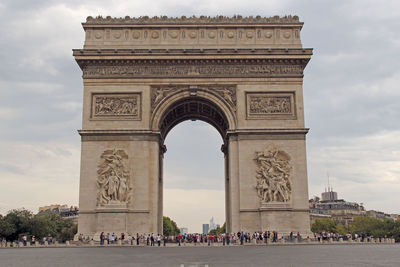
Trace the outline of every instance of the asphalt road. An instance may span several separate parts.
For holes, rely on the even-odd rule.
[[[312,245],[278,246],[193,247],[169,247],[165,248],[151,247],[101,247],[85,248],[81,247],[73,248],[30,248],[0,249],[0,266],[27,266],[31,267],[42,266],[113,266],[159,266],[192,267],[241,266],[249,267],[254,266],[396,266],[400,266],[400,244],[389,245],[369,244],[367,245]]]

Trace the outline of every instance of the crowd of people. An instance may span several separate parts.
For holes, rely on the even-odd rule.
[[[173,236],[166,236],[159,234],[142,234],[136,233],[135,235],[122,233],[118,235],[114,233],[108,233],[102,232],[100,235],[100,245],[109,244],[115,244],[119,241],[122,243],[133,245],[161,246],[166,246],[167,243],[175,243],[179,246],[187,244],[187,243],[196,245],[198,244],[209,245],[216,243],[221,243],[222,245],[239,244],[241,245],[252,242],[259,243],[273,243],[278,241],[278,233],[275,231],[268,231],[264,232],[255,232],[254,234],[242,232],[227,234],[229,233],[215,234],[200,234],[196,233],[190,234],[180,234]],[[84,241],[85,239],[83,235],[79,235],[79,240]]]

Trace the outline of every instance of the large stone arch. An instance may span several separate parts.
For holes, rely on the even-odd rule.
[[[201,119],[213,125],[220,133],[224,141],[222,148],[225,156],[225,186],[227,230],[231,232],[275,230],[282,234],[298,231],[304,235],[310,234],[305,139],[308,129],[304,128],[303,83],[303,72],[312,54],[312,49],[303,48],[300,39],[300,31],[303,25],[297,16],[263,18],[234,16],[230,17],[215,17],[185,18],[149,17],[133,18],[89,17],[83,25],[86,35],[83,49],[74,49],[73,54],[83,73],[84,92],[82,129],[78,131],[82,139],[78,232],[98,239],[100,232],[158,233],[162,231],[163,155],[165,151],[164,140],[170,129],[182,121],[188,119]]]
[[[206,89],[199,88],[198,86],[188,86],[183,89],[181,89],[165,98],[166,99],[161,100],[154,110],[150,121],[151,129],[155,131],[160,131],[162,138],[164,138],[161,128],[162,121],[165,117],[166,112],[173,106],[180,103],[185,101],[190,102],[201,102],[208,103],[208,105],[213,106],[212,108],[218,109],[223,116],[226,122],[227,126],[223,133],[220,128],[213,122],[212,118],[207,118],[206,114],[202,117],[201,115],[197,116],[197,118],[195,114],[188,115],[186,119],[182,118],[183,120],[192,119],[199,119],[209,123],[216,128],[221,135],[224,140],[226,137],[226,133],[230,130],[236,130],[236,119],[235,112],[223,98],[218,96],[214,93]]]

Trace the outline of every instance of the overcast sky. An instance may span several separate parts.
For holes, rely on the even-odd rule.
[[[367,209],[376,209],[391,213],[400,213],[400,103],[400,1],[390,1],[324,1],[320,0],[308,1],[271,0],[253,1],[180,0],[158,1],[109,1],[1,0],[0,5],[0,126],[0,213],[4,214],[10,209],[23,207],[36,211],[39,206],[56,203],[78,205],[80,146],[80,138],[76,131],[81,128],[82,92],[81,71],[72,56],[71,49],[83,47],[84,33],[80,23],[85,21],[87,16],[108,15],[119,17],[149,15],[187,16],[196,15],[255,15],[268,16],[294,14],[305,23],[301,35],[303,47],[314,48],[314,54],[305,71],[304,92],[306,126],[311,129],[307,137],[308,174],[310,197],[320,194],[326,185],[329,171],[331,184],[342,199],[364,203]],[[201,231],[201,223],[207,223],[212,215],[221,225],[224,221],[223,155],[220,151],[221,139],[216,130],[205,123],[188,121],[175,127],[168,136],[166,142],[168,149],[165,162],[164,213],[191,231]]]

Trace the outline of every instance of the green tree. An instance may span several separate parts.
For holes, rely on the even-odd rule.
[[[8,240],[17,240],[22,235],[27,235],[31,232],[32,226],[31,224],[33,216],[32,212],[25,209],[15,209],[8,212],[5,216],[0,219],[0,235]]]
[[[170,236],[179,234],[179,229],[177,226],[176,222],[175,222],[168,217],[164,216],[163,217],[163,235],[166,236]]]
[[[46,236],[51,236],[59,240],[64,241],[72,239],[74,234],[76,234],[76,226],[71,219],[63,218],[57,214],[50,213],[44,214],[37,215],[33,218],[32,223],[32,235],[34,235],[38,238],[42,238]]]
[[[311,231],[315,233],[319,233],[324,231],[329,232],[336,232],[337,229],[336,228],[338,224],[334,219],[328,218],[317,218],[311,227]]]
[[[214,235],[219,234],[226,233],[226,222],[225,222],[222,227],[218,227],[215,229],[210,230],[209,233],[210,234]]]

